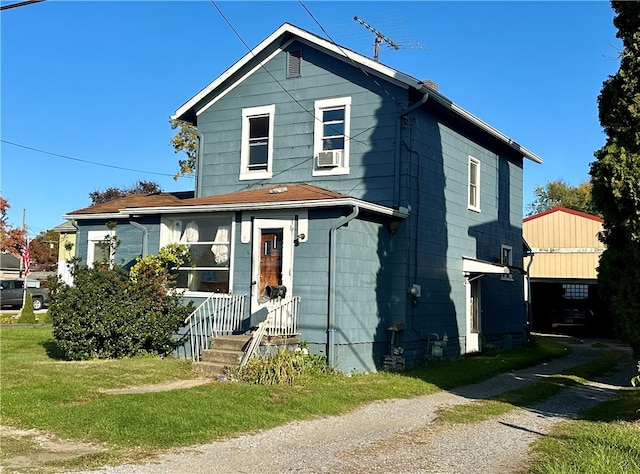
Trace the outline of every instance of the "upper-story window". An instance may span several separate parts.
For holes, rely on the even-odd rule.
[[[480,212],[480,161],[472,156],[469,156],[468,165],[468,209],[475,211]]]
[[[241,165],[240,180],[269,178],[272,176],[273,142],[274,117],[275,113],[275,105],[243,109],[242,112],[242,134],[241,157]]]
[[[351,97],[329,99],[316,101],[315,106],[314,147],[313,175],[336,175],[349,173],[350,119]]]

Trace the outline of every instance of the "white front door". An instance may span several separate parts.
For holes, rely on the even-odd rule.
[[[293,219],[255,219],[253,227],[252,252],[251,314],[253,314],[265,308],[268,310],[273,308],[281,301],[278,299],[269,299],[267,290],[268,286],[284,286],[286,290],[286,297],[292,296],[293,266]]]
[[[466,353],[479,352],[480,350],[480,319],[481,315],[480,304],[480,282],[479,278],[469,280],[468,277],[465,282],[467,307],[466,312]]]

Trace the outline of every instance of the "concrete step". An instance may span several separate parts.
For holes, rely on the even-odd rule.
[[[211,338],[211,349],[214,349],[242,351],[244,350],[245,346],[251,338],[251,335],[246,335],[241,335],[219,336]]]
[[[193,371],[199,374],[209,377],[219,377],[225,375],[226,369],[231,367],[227,364],[221,364],[213,362],[199,361],[193,363],[192,367]]]
[[[226,350],[215,348],[203,350],[201,356],[201,361],[218,363],[236,366],[238,365],[242,357],[243,353],[242,351],[230,350]]]

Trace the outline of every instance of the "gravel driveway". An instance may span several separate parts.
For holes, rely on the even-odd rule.
[[[528,451],[531,443],[545,434],[560,420],[574,417],[582,411],[614,395],[619,388],[628,386],[635,367],[630,361],[623,370],[618,370],[587,386],[570,388],[532,408],[515,410],[481,423],[458,425],[433,422],[439,407],[464,403],[493,396],[589,361],[607,348],[596,348],[588,341],[582,344],[574,342],[572,355],[533,368],[501,375],[479,384],[406,400],[389,400],[368,404],[349,414],[289,423],[280,427],[227,440],[196,446],[177,452],[164,454],[149,463],[108,467],[91,473],[258,473],[263,474],[288,472],[305,473],[484,473],[513,473],[526,466]]]

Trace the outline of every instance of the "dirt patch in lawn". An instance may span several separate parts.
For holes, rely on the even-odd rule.
[[[64,440],[52,435],[34,429],[23,430],[5,426],[0,426],[0,444],[2,448],[0,452],[1,467],[0,471],[9,473],[30,472],[46,472],[47,466],[63,460],[65,464],[76,459],[105,452],[106,448],[99,445],[69,440]]]

